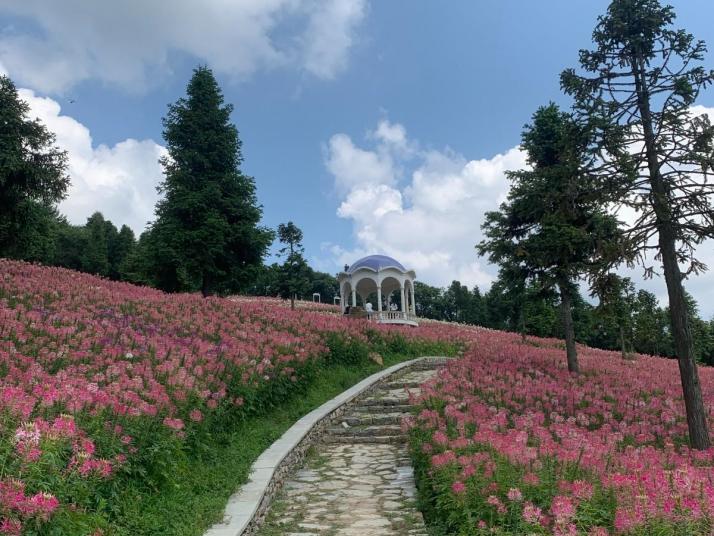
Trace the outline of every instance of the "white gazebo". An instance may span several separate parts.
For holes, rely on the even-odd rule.
[[[340,285],[340,300],[342,312],[362,316],[384,323],[417,325],[414,289],[415,272],[404,268],[398,261],[386,255],[370,255],[357,261],[340,273],[337,278]],[[392,299],[399,296],[399,306]],[[358,303],[358,296],[361,302],[361,307]]]

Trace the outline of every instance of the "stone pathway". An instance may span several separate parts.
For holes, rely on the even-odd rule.
[[[407,439],[400,426],[402,418],[409,413],[408,392],[418,392],[420,384],[436,373],[434,369],[411,371],[397,375],[372,394],[358,402],[339,419],[335,426],[329,428],[321,443],[313,448],[304,466],[286,481],[282,492],[271,505],[270,510],[259,532],[259,536],[347,536],[428,535],[422,517],[416,506],[416,489],[406,443]]]

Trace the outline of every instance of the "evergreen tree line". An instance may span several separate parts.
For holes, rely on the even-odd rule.
[[[88,218],[85,225],[71,225],[63,218],[57,218],[53,225],[52,247],[47,258],[34,259],[46,264],[64,267],[105,277],[115,280],[129,280],[127,271],[130,258],[135,252],[136,240],[134,233],[126,224],[119,229],[98,211]]]
[[[23,213],[32,215],[29,225],[20,231],[11,233],[13,240],[6,240],[0,251],[0,257],[10,258],[64,267],[113,279],[129,281],[128,262],[136,247],[137,242],[133,230],[125,225],[119,229],[98,211],[89,217],[85,225],[72,225],[52,207],[47,207],[33,201],[23,203]]]
[[[492,285],[488,291],[483,294],[477,286],[471,289],[455,280],[448,288],[439,288],[420,282],[415,283],[417,314],[421,317],[444,321],[457,322],[541,337],[561,338],[563,333],[562,317],[558,313],[560,301],[556,292],[542,293],[535,284],[527,287],[525,296],[520,296],[515,300],[509,292],[509,285],[499,278]],[[601,349],[620,351],[625,347],[625,354],[638,353],[674,358],[676,354],[668,309],[660,306],[654,293],[641,289],[636,291],[629,281],[624,279],[630,285],[621,305],[614,307],[602,302],[596,305],[589,302],[577,291],[573,294],[572,313],[577,342]],[[700,318],[695,300],[688,295],[688,304],[695,343],[696,361],[714,366],[714,318],[708,321]]]
[[[293,249],[283,263],[265,266],[263,262],[276,235],[274,231],[259,225],[263,210],[257,201],[254,179],[241,171],[242,153],[237,128],[229,121],[233,106],[224,104],[222,93],[211,71],[199,66],[187,86],[187,96],[170,105],[163,123],[168,155],[161,160],[165,176],[158,189],[162,195],[155,209],[156,218],[137,240],[132,229],[125,225],[119,228],[97,211],[82,225],[71,225],[55,206],[65,197],[70,181],[67,171],[67,154],[55,145],[55,135],[37,120],[30,117],[28,104],[20,99],[16,87],[8,76],[0,76],[0,256],[65,267],[113,279],[151,286],[168,291],[201,291],[204,295],[238,293],[311,299],[313,292],[319,292],[322,300],[330,302],[339,289],[335,277],[311,269],[303,258],[302,233],[292,222],[279,227],[278,238]]]
[[[45,215],[46,233],[43,237],[44,248],[37,250],[18,250],[19,255],[0,255],[9,258],[14,258],[67,268],[108,278],[112,280],[146,284],[148,277],[141,271],[143,260],[140,252],[145,246],[135,235],[130,227],[123,225],[119,229],[99,211],[88,218],[85,225],[73,225],[54,211],[47,211]],[[299,299],[311,300],[314,293],[319,293],[322,303],[332,303],[335,296],[339,296],[339,284],[333,275],[315,270],[301,256],[290,258],[290,262],[298,261],[299,268],[291,279],[287,274],[289,263],[275,263],[256,267],[253,279],[239,291],[248,295],[289,298],[293,295]]]

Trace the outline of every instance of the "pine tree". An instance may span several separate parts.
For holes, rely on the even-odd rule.
[[[687,272],[696,273],[706,268],[696,257],[696,248],[705,238],[714,236],[714,186],[708,176],[714,165],[714,130],[707,116],[693,117],[691,109],[702,89],[714,81],[714,73],[700,66],[707,47],[685,31],[671,28],[676,15],[671,6],[664,7],[656,0],[614,0],[593,31],[594,50],[580,51],[581,70],[568,69],[560,76],[563,89],[575,98],[575,110],[582,122],[593,129],[595,140],[590,149],[590,169],[608,181],[610,200],[629,205],[637,211],[638,219],[629,229],[626,256],[647,262],[646,253],[654,250],[656,260],[661,260],[669,297],[669,309],[685,402],[691,446],[699,450],[710,446],[706,415],[694,353],[694,345],[683,283],[681,264],[689,265]]]
[[[151,257],[149,279],[153,279],[159,287],[169,291],[200,290],[204,296],[220,292],[234,292],[246,287],[251,275],[260,267],[273,237],[272,231],[259,226],[263,208],[257,203],[254,179],[241,172],[242,154],[237,128],[229,121],[233,107],[224,103],[223,95],[210,69],[201,66],[195,70],[187,88],[187,96],[170,105],[168,113],[163,122],[168,155],[162,159],[165,177],[158,190],[164,197],[157,203],[155,220],[146,244]]]
[[[599,264],[598,259],[617,236],[617,223],[614,218],[605,214],[593,192],[592,177],[583,172],[583,150],[586,145],[587,136],[568,114],[561,112],[555,104],[539,108],[534,115],[532,125],[528,125],[523,133],[522,146],[526,152],[531,169],[508,173],[512,183],[507,202],[502,204],[499,211],[487,213],[483,227],[486,237],[477,247],[481,255],[489,255],[491,261],[508,268],[510,272],[518,271],[524,280],[535,280],[542,289],[557,288],[561,299],[562,322],[566,348],[568,371],[579,373],[573,315],[573,300],[577,293],[576,284],[578,278],[594,272]]]
[[[518,263],[515,249],[510,249],[509,254],[501,256],[496,289],[500,289],[504,303],[508,305],[507,325],[510,330],[521,333],[521,338],[525,341],[528,332],[527,323],[529,318],[528,311],[532,301],[531,297],[532,293],[528,287],[529,282],[533,283],[530,272]]]
[[[666,355],[667,342],[665,340],[669,328],[668,322],[662,310],[658,305],[657,297],[653,293],[640,289],[637,293],[633,307],[634,345],[638,352],[651,355]]]
[[[107,223],[112,224],[105,219],[100,212],[96,212],[88,218],[84,228],[86,239],[86,245],[82,253],[81,262],[83,271],[94,274],[104,276],[109,275],[109,241],[107,235]]]
[[[480,325],[484,325],[485,319],[485,301],[478,286],[474,285],[474,286],[471,292],[471,303],[468,322],[469,324]]]
[[[309,268],[303,256],[304,248],[302,244],[303,232],[291,221],[286,224],[280,224],[278,228],[278,235],[279,241],[285,245],[280,250],[279,254],[285,257],[285,261],[281,268],[281,279],[279,285],[280,293],[283,298],[289,297],[291,304],[291,309],[295,310],[295,296],[306,292],[310,285],[309,272]]]
[[[110,275],[113,279],[122,279],[128,258],[132,253],[136,246],[136,240],[133,230],[126,225],[123,225],[116,235],[113,235],[109,243],[109,253]]]
[[[593,289],[593,296],[597,296],[600,302],[598,309],[599,319],[608,321],[612,328],[617,330],[621,354],[623,359],[627,357],[629,353],[632,339],[632,314],[636,297],[634,286],[630,279],[611,273],[598,279]]]
[[[0,76],[0,256],[42,260],[51,253],[51,236],[57,216],[53,206],[65,196],[69,183],[67,173],[67,154],[55,146],[55,136],[38,120],[29,119],[29,105],[20,99],[14,83],[6,76]]]

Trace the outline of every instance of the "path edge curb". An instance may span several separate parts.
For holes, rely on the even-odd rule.
[[[297,421],[277,440],[260,455],[252,465],[248,480],[241,488],[230,497],[225,507],[222,521],[215,524],[205,532],[203,536],[249,536],[255,534],[261,523],[273,498],[280,491],[284,478],[302,462],[309,447],[317,442],[330,423],[344,413],[345,409],[357,398],[369,392],[395,373],[408,369],[444,364],[454,358],[431,356],[425,356],[395,364],[366,378],[310,412]]]

